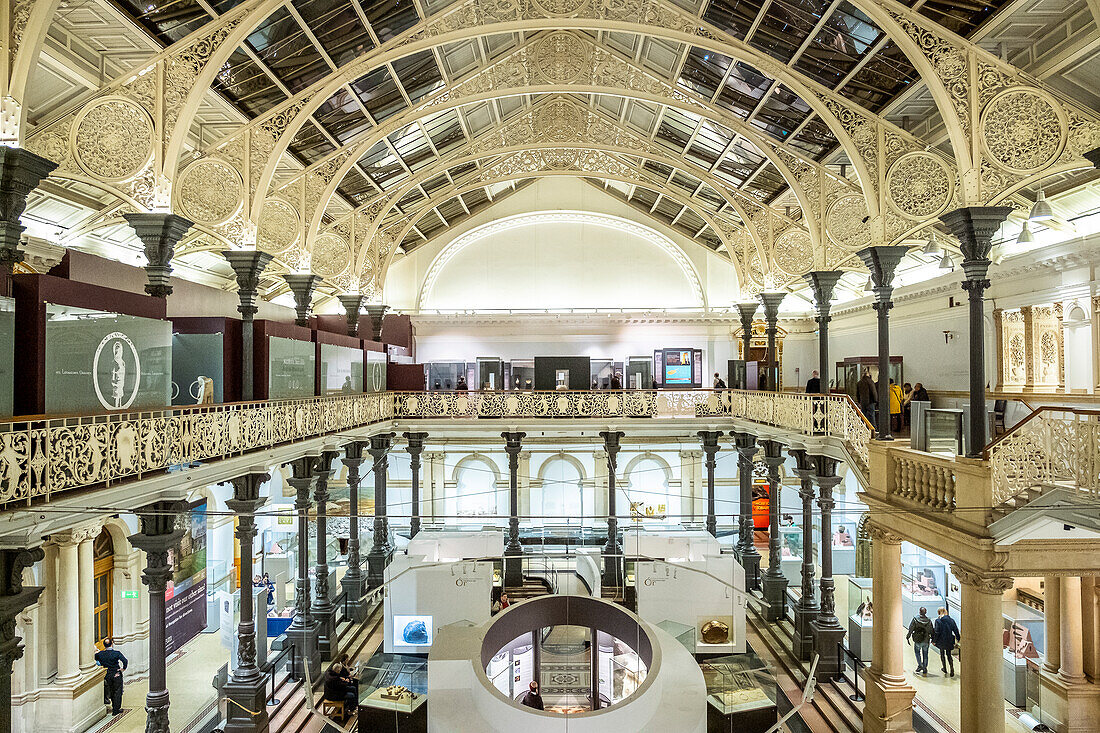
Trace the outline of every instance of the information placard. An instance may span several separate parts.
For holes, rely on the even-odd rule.
[[[269,399],[293,399],[313,396],[315,392],[315,358],[314,343],[281,337],[270,336],[269,341],[269,364],[268,395]]]

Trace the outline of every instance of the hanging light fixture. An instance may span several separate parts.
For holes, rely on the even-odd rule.
[[[865,285],[862,292],[873,292],[873,282],[871,277],[869,276]]]
[[[930,255],[940,254],[941,249],[936,238],[935,232],[934,230],[930,230],[927,241],[921,251],[923,254]]]
[[[955,266],[949,252],[945,251],[944,252],[939,265],[939,269],[953,271]]]
[[[1035,203],[1032,208],[1028,217],[1029,221],[1039,222],[1048,221],[1054,218],[1053,210],[1050,204],[1046,199],[1043,189],[1039,188]]]
[[[1022,228],[1018,236],[1017,241],[1018,244],[1028,244],[1034,242],[1034,236],[1029,227],[1029,221],[1025,220]]]

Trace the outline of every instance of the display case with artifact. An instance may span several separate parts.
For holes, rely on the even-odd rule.
[[[848,628],[848,642],[850,650],[861,661],[870,662],[872,650],[872,634],[874,615],[874,610],[872,596],[872,580],[868,578],[863,578],[848,576],[848,607],[849,611]]]
[[[1027,672],[1029,665],[1041,664],[1041,658],[1045,650],[1045,636],[1044,613],[1022,603],[1006,602],[1003,618],[1002,646],[1003,650],[1003,680],[1006,700],[1017,707],[1025,707],[1027,697]]]
[[[803,545],[802,528],[794,523],[788,526],[780,526],[781,550],[781,571],[791,586],[801,584],[801,568],[803,561]]]
[[[832,548],[833,571],[834,575],[843,575],[850,576],[855,574],[855,544],[856,526],[854,522],[834,522],[831,540]]]
[[[358,731],[375,733],[427,733],[427,663],[425,658],[410,655],[377,653],[361,666],[359,688]]]
[[[734,730],[746,733],[763,733],[777,722],[776,687],[774,677],[761,658],[751,651],[747,653],[715,658],[701,663],[700,668],[703,673],[708,695],[708,730]]]
[[[939,559],[924,552],[902,554],[902,585],[903,617],[906,623],[918,614],[920,607],[926,607],[930,618],[935,618],[937,609],[947,606],[945,597],[947,568]]]

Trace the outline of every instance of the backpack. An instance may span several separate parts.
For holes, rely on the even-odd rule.
[[[933,625],[930,619],[917,616],[913,620],[910,626],[911,630],[910,634],[914,643],[923,643],[930,642],[933,630]]]

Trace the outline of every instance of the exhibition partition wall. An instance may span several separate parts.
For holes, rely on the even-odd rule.
[[[316,392],[316,352],[311,330],[297,325],[260,320],[254,323],[254,382],[255,400],[295,399],[314,396]]]
[[[241,323],[239,319],[212,317],[172,318],[172,405],[188,405],[240,401],[240,365]]]

